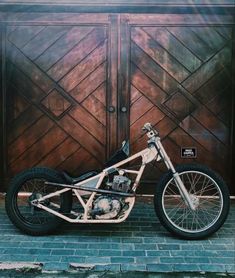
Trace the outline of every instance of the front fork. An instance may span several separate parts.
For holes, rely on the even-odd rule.
[[[175,169],[163,146],[161,142],[160,137],[156,137],[158,138],[155,138],[155,146],[157,149],[157,150],[164,161],[168,169],[170,169],[172,172],[174,180],[184,200],[190,208],[191,210],[195,211],[196,209],[195,205],[193,203],[189,193],[188,192],[178,173]]]

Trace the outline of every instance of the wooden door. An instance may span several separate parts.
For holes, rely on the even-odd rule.
[[[115,122],[113,113],[107,114],[107,105],[113,105],[115,98],[111,96],[115,91],[112,87],[115,78],[113,74],[110,50],[115,51],[115,45],[111,39],[109,18],[101,14],[100,18],[103,24],[89,24],[89,17],[84,17],[86,21],[79,24],[79,16],[76,24],[56,25],[51,23],[47,25],[43,24],[32,25],[34,24],[8,26],[5,34],[6,64],[7,132],[7,176],[12,176],[21,171],[30,167],[42,165],[58,169],[63,169],[73,173],[78,174],[84,171],[101,167],[114,143],[112,138],[116,138],[115,123],[109,129],[108,122]],[[46,21],[50,22],[49,16]]]
[[[201,15],[148,15],[134,14],[130,15],[84,14],[25,14],[14,17],[15,23],[7,26],[2,38],[3,66],[3,90],[6,96],[6,139],[3,140],[5,177],[10,177],[22,170],[32,166],[41,165],[68,170],[76,174],[92,168],[100,168],[106,159],[124,139],[130,137],[132,154],[146,146],[146,138],[141,132],[142,125],[146,122],[152,122],[159,131],[163,139],[163,143],[174,163],[187,163],[196,162],[205,164],[216,170],[229,182],[232,176],[230,169],[231,134],[232,129],[231,116],[232,105],[231,86],[232,80],[231,71],[232,27],[220,25],[228,19],[221,19],[217,16],[207,16],[207,23],[201,22]],[[195,147],[197,151],[197,159],[181,159],[181,147]],[[155,180],[164,169],[149,165],[145,177],[145,181]],[[153,192],[151,186],[143,188],[142,193]]]
[[[172,27],[166,21],[163,26],[158,16],[151,15],[146,17],[134,15],[126,18],[123,34],[129,33],[126,45],[130,62],[128,91],[130,100],[130,137],[132,152],[136,152],[146,146],[146,136],[142,133],[141,128],[145,122],[151,122],[160,133],[164,145],[169,155],[175,164],[186,163],[202,163],[216,170],[229,182],[231,181],[231,141],[232,122],[232,96],[231,92],[232,80],[231,70],[232,32],[231,27],[220,26],[177,26],[176,22]],[[146,181],[157,179],[163,170],[160,166],[157,170],[155,165],[150,165],[145,176]],[[181,157],[181,147],[196,147],[197,155],[196,159],[186,159]],[[146,193],[152,191],[145,187],[141,191]],[[173,14],[170,21],[174,21]],[[234,188],[230,190],[234,193]]]

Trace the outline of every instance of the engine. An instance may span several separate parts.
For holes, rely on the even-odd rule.
[[[92,217],[98,219],[112,219],[116,217],[120,212],[122,208],[122,200],[115,197],[105,196],[107,195],[102,195],[95,200],[93,204],[93,209],[91,213]]]
[[[126,205],[123,199],[123,198],[111,195],[107,194],[109,195],[102,195],[97,198],[93,203],[93,208],[91,211],[91,216],[96,219],[112,219],[118,216],[118,215],[121,211]],[[106,182],[106,188],[112,191],[124,192],[126,193],[130,191],[131,187],[131,182],[132,182],[125,174],[124,170],[120,170],[114,173],[117,173],[113,175],[113,174],[109,176],[107,181]]]
[[[107,188],[113,190],[113,191],[126,192],[126,193],[130,191],[131,187],[131,182],[132,182],[125,174],[124,170],[119,170],[118,173],[120,175],[114,175],[112,176],[112,180],[110,183],[110,177],[107,183],[106,184]]]
[[[113,179],[112,188],[111,186],[112,190],[116,191],[127,192],[130,190],[131,180],[129,179],[125,176],[119,175],[115,175]]]

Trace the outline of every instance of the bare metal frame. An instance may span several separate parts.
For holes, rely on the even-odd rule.
[[[131,211],[134,205],[135,201],[135,195],[132,197],[125,197],[125,203],[128,203],[128,209],[119,215],[119,217],[115,219],[94,219],[90,218],[89,211],[91,210],[94,199],[98,193],[93,191],[86,202],[84,200],[82,197],[81,190],[82,186],[90,182],[98,180],[95,185],[94,189],[99,189],[104,179],[109,173],[113,169],[122,170],[126,173],[135,174],[136,176],[134,183],[132,187],[132,191],[134,194],[140,182],[142,175],[147,164],[154,160],[158,161],[163,160],[167,168],[171,170],[176,184],[182,197],[192,210],[195,210],[195,207],[189,193],[187,191],[179,175],[176,171],[161,142],[158,132],[152,129],[148,131],[147,135],[149,139],[148,142],[148,147],[141,151],[124,160],[104,169],[98,174],[94,176],[77,183],[73,185],[74,188],[66,187],[62,189],[52,193],[46,195],[38,199],[31,201],[32,205],[44,210],[65,220],[71,223],[119,223],[123,221],[127,218]],[[74,211],[69,212],[77,217],[75,219],[67,216],[46,206],[40,203],[48,199],[66,192],[72,190],[74,194],[77,198],[84,210],[85,213],[79,214]],[[142,162],[138,170],[131,170],[123,168],[118,168],[138,158],[142,158]],[[50,203],[52,206],[57,207],[57,204]],[[85,186],[83,192],[86,191]],[[79,187],[79,189],[75,188]]]

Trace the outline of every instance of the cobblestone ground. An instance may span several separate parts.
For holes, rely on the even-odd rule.
[[[91,269],[97,271],[137,271],[160,272],[204,272],[235,273],[235,202],[233,202],[231,208],[229,216],[226,222],[220,230],[208,239],[196,241],[188,241],[175,238],[164,229],[160,224],[155,214],[151,200],[147,202],[139,201],[138,200],[129,218],[124,223],[118,224],[79,225],[73,224],[66,224],[54,235],[39,237],[34,237],[23,234],[13,226],[7,217],[2,203],[0,207],[0,263],[13,262],[30,262],[43,264],[43,270],[56,270]]]

